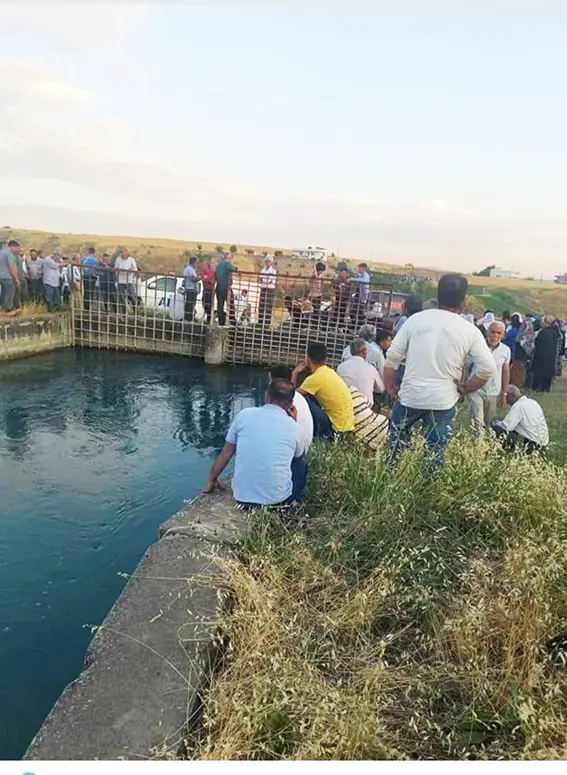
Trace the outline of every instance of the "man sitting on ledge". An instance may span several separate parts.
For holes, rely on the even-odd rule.
[[[502,439],[504,450],[513,451],[518,444],[522,445],[527,454],[544,449],[549,443],[549,435],[547,423],[542,409],[538,402],[522,394],[521,390],[516,385],[509,385],[507,392],[507,402],[511,407],[504,420],[492,420],[491,427],[497,437]]]
[[[336,372],[326,365],[327,352],[324,343],[313,342],[308,346],[306,360],[298,364],[292,372],[292,381],[295,386],[299,375],[307,369],[311,372],[297,390],[306,398],[313,418],[315,437],[331,438],[354,430],[354,415],[351,394],[346,384]]]
[[[257,507],[286,507],[300,500],[306,482],[307,464],[304,459],[305,443],[304,435],[296,420],[296,411],[293,405],[294,387],[290,381],[275,378],[268,386],[265,406],[243,409],[237,416],[229,429],[224,447],[213,466],[203,489],[203,493],[209,493],[220,487],[218,479],[232,458],[236,456],[232,488],[235,501],[245,509]]]

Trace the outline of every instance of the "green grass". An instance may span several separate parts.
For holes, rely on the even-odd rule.
[[[372,458],[356,445],[314,445],[309,488],[310,515],[306,529],[294,529],[268,514],[255,517],[238,557],[218,561],[221,580],[232,592],[235,606],[221,618],[221,627],[231,643],[227,660],[205,701],[205,736],[194,756],[204,759],[564,759],[567,754],[567,668],[550,664],[540,650],[551,637],[567,632],[567,480],[564,469],[550,461],[564,461],[566,413],[564,380],[542,401],[548,415],[552,440],[551,460],[504,453],[493,440],[474,441],[465,431],[459,431],[449,447],[445,467],[434,476],[425,474],[419,442],[392,470],[383,457]]]

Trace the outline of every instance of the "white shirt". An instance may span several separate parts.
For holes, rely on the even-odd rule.
[[[463,370],[469,355],[479,377],[494,378],[496,370],[494,360],[480,331],[455,313],[440,309],[433,309],[419,312],[409,317],[397,334],[387,354],[386,365],[397,369],[405,359],[405,373],[399,393],[400,403],[408,408],[438,410],[446,410],[455,406],[459,397],[456,383],[461,380]]]
[[[47,256],[44,260],[44,264],[43,279],[44,285],[47,285],[51,287],[59,287],[60,283],[61,268],[60,263],[55,260],[52,256]]]
[[[137,265],[135,259],[131,256],[129,256],[125,259],[120,256],[116,259],[115,268],[119,270],[134,270],[132,271],[119,271],[118,276],[118,284],[133,284],[135,281],[135,276],[134,274],[137,270]]]
[[[542,408],[534,399],[523,396],[511,406],[508,413],[500,425],[508,432],[515,431],[521,436],[543,447],[549,445],[549,435],[548,428]]]
[[[260,273],[260,282],[261,288],[276,289],[276,270],[274,266],[269,266],[263,268]]]
[[[373,391],[384,392],[384,384],[377,370],[363,358],[357,355],[350,358],[340,364],[337,369],[337,372],[348,386],[356,388],[365,396],[372,406],[374,403]]]
[[[383,374],[385,362],[384,354],[378,344],[374,342],[367,342],[367,361],[370,365],[374,366],[383,379]],[[344,362],[353,356],[350,350],[350,346],[347,346],[343,351],[341,359]]]
[[[314,428],[312,415],[307,402],[303,395],[296,391],[294,395],[293,404],[297,411],[297,422],[302,431],[303,450],[301,454],[306,454],[310,448],[313,438]]]
[[[492,397],[500,395],[502,391],[502,370],[505,365],[509,365],[511,361],[511,353],[509,347],[501,342],[493,349],[489,348],[492,354],[496,368],[496,374],[494,378],[484,385],[481,389],[477,391],[480,396]]]

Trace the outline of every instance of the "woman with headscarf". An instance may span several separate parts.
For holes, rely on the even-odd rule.
[[[533,351],[536,336],[533,325],[533,320],[531,316],[526,316],[518,331],[514,348],[512,365],[510,375],[510,383],[515,385],[522,390],[526,381],[526,369],[530,361]]]
[[[553,325],[558,331],[557,345],[556,362],[555,376],[559,377],[562,375],[563,359],[565,353],[567,325],[565,320],[556,319]]]
[[[555,318],[551,315],[545,315],[541,321],[541,327],[535,339],[531,369],[532,371],[532,388],[538,392],[549,392],[552,380],[556,373],[556,365],[559,333],[557,328],[554,326]]]

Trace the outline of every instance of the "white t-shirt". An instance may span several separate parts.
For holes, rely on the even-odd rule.
[[[366,398],[372,407],[374,403],[373,391],[384,392],[384,385],[382,379],[375,367],[369,364],[365,359],[360,356],[354,356],[342,362],[337,368],[337,372],[348,386],[358,389]]]
[[[502,391],[502,370],[505,365],[509,365],[511,361],[511,353],[509,347],[501,342],[493,349],[489,348],[492,354],[496,368],[496,373],[495,377],[483,386],[478,392],[478,395],[490,397],[498,396]]]
[[[400,403],[409,408],[439,410],[446,410],[455,406],[459,397],[457,387],[469,355],[478,376],[493,378],[496,370],[494,360],[480,331],[457,314],[441,309],[423,310],[410,316],[399,331],[387,353],[386,365],[397,369],[405,359],[405,371],[399,394]]]
[[[297,411],[297,422],[302,431],[303,450],[302,454],[307,453],[312,443],[314,430],[313,420],[309,406],[304,396],[296,391],[294,395],[293,404]]]
[[[116,259],[115,268],[119,270],[134,270],[132,271],[118,271],[118,284],[133,284],[135,281],[135,273],[137,270],[137,265],[135,259],[131,256],[129,256],[125,259],[120,256]]]
[[[260,282],[261,288],[272,289],[276,289],[276,270],[273,266],[269,266],[263,268],[260,273]]]
[[[521,436],[543,447],[549,445],[549,435],[547,423],[542,409],[538,402],[525,396],[521,396],[511,407],[508,413],[501,424],[508,432],[515,431]]]

